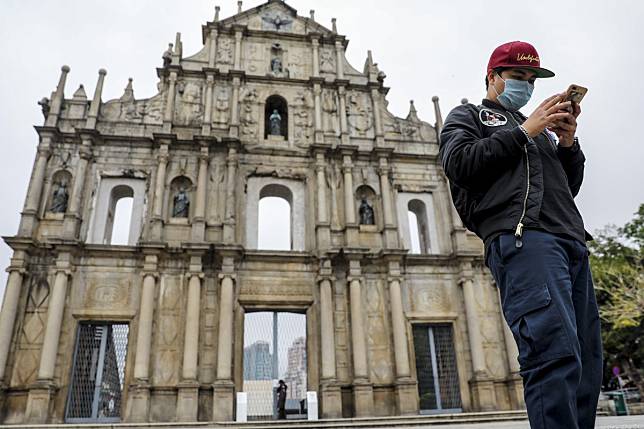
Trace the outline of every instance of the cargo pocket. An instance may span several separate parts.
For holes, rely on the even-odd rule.
[[[506,299],[504,313],[518,347],[519,353],[519,362],[522,369],[552,359],[573,354],[572,346],[564,325],[562,316],[556,304],[552,299],[547,284],[522,284],[521,287],[511,286],[510,294]]]

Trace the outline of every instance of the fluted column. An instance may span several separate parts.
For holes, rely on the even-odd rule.
[[[202,135],[209,135],[211,131],[212,113],[212,108],[213,102],[212,102],[214,82],[214,76],[208,73],[206,81],[205,108],[204,106],[204,117],[202,123]]]
[[[389,175],[390,169],[385,159],[381,159],[380,166],[378,170],[380,182],[381,191],[381,195],[383,203],[384,219],[385,226],[392,226],[395,224],[392,203],[391,186],[390,188]]]
[[[82,217],[81,210],[81,205],[86,177],[87,167],[92,156],[92,137],[86,134],[81,134],[81,145],[79,148],[77,161],[73,178],[73,182],[67,210],[64,216],[63,234],[66,239],[74,239],[78,237],[80,222]]]
[[[343,67],[344,59],[344,47],[341,41],[335,41],[336,55],[336,71],[337,79],[344,79],[344,65]]]
[[[209,44],[210,42],[209,49],[209,62],[208,67],[212,68],[215,66],[217,50],[218,32],[214,29],[210,30]]]
[[[315,82],[313,90],[314,90],[314,99],[315,119],[314,130],[316,143],[323,143],[324,139],[323,130],[322,111],[321,100],[321,94],[322,90],[319,82]]]
[[[232,94],[230,118],[229,136],[233,138],[239,138],[239,97],[241,81],[239,75],[234,75],[232,83]]]
[[[409,357],[407,344],[406,327],[406,320],[403,309],[400,281],[398,278],[391,278],[389,284],[393,332],[395,358],[396,366],[396,373],[398,377],[410,377],[410,372]]]
[[[71,274],[68,267],[59,267],[56,274],[53,290],[49,303],[46,328],[41,354],[40,364],[38,372],[38,380],[53,380],[55,367],[59,344],[60,334],[65,306],[65,301],[68,282],[68,278]]]
[[[23,236],[31,236],[36,225],[38,210],[42,196],[42,192],[47,164],[49,158],[51,154],[52,146],[52,136],[47,133],[43,133],[40,144],[38,146],[37,153],[26,197],[23,211],[21,214],[21,220],[18,235]]]
[[[223,380],[227,380],[231,379],[232,347],[233,311],[233,302],[234,284],[233,275],[220,275],[221,287],[219,324],[218,347],[217,372],[217,379]]]
[[[376,141],[377,146],[384,146],[384,132],[382,122],[380,103],[380,94],[377,87],[371,86],[371,95],[373,107],[374,115],[374,121]]]
[[[342,169],[344,177],[344,192],[345,214],[345,225],[355,224],[356,220],[355,215],[355,210],[353,186],[352,168],[351,155],[344,155],[344,159]]]
[[[7,271],[9,273],[0,315],[0,386],[4,379],[9,351],[12,343],[12,334],[13,334],[23,280],[25,272],[24,267],[24,261],[25,255],[24,251],[15,251],[11,264]]]
[[[168,90],[165,109],[163,123],[163,132],[171,132],[172,124],[174,113],[175,93],[177,77],[177,72],[173,71],[170,74],[169,79]]]
[[[355,378],[365,379],[368,377],[367,368],[367,364],[365,335],[363,323],[361,283],[360,279],[352,278],[350,281],[350,298],[351,320],[351,326],[353,353],[354,374]]]
[[[195,205],[195,212],[192,222],[192,239],[195,241],[203,241],[205,238],[205,212],[206,202],[207,184],[209,157],[209,150],[207,145],[202,145],[199,156],[199,165],[197,183],[197,189]]]
[[[326,174],[324,162],[325,161],[323,152],[322,153],[317,154],[316,170],[317,180],[317,205],[318,223],[328,223],[328,213],[326,191]]]
[[[242,39],[242,28],[237,28],[235,32],[235,39],[234,62],[234,70],[241,70],[241,61]]]
[[[228,244],[235,242],[235,227],[236,223],[235,218],[235,202],[236,179],[237,155],[236,147],[230,147],[228,152],[227,165],[226,194],[224,229],[224,242]]]
[[[339,100],[339,106],[340,128],[341,138],[342,144],[349,144],[349,137],[348,124],[346,112],[346,88],[341,84],[338,88]]]
[[[312,41],[312,49],[313,71],[313,77],[319,77],[320,75],[319,64],[319,39],[317,38],[313,38]]]
[[[199,335],[200,302],[201,286],[201,278],[204,275],[200,273],[194,273],[190,276],[188,291],[188,299],[186,315],[183,363],[182,374],[183,380],[196,380],[197,376],[197,363]]]
[[[330,278],[322,278],[320,281],[320,315],[321,325],[322,379],[327,380],[335,379],[336,375],[335,345],[334,336],[333,311],[332,287]]]
[[[144,275],[141,294],[136,348],[134,374],[134,378],[138,380],[149,380],[149,367],[153,320],[154,300],[156,277],[155,273],[148,272]]]

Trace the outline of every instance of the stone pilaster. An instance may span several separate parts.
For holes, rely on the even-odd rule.
[[[63,231],[64,238],[72,240],[78,238],[82,218],[81,207],[87,168],[92,156],[93,133],[81,133],[81,144],[78,151],[78,156],[73,177],[73,182],[67,210],[64,216]]]
[[[198,356],[199,332],[201,283],[203,276],[201,264],[201,256],[197,255],[191,256],[190,270],[191,274],[189,280],[184,337],[184,348],[182,372],[182,379],[179,385],[177,404],[177,421],[184,422],[197,421],[198,407],[198,394],[199,384],[197,378],[197,366]]]
[[[222,272],[219,276],[220,282],[220,295],[219,326],[217,356],[216,381],[213,386],[213,395],[214,399],[213,410],[213,420],[218,421],[231,421],[233,417],[234,393],[234,384],[232,378],[232,351],[234,326],[233,322],[234,288],[235,279],[233,262],[232,258],[224,257]]]
[[[216,29],[211,29],[208,40],[209,45],[208,50],[209,54],[208,59],[208,67],[212,69],[215,65],[217,52],[218,33]]]
[[[459,281],[463,291],[466,315],[470,353],[472,364],[472,371],[473,375],[470,384],[474,398],[474,403],[478,411],[493,411],[496,407],[496,397],[493,380],[490,376],[486,366],[481,334],[479,328],[479,316],[477,308],[477,302],[474,289],[471,267],[468,263],[463,263],[461,269],[461,273],[462,277]]]
[[[156,255],[146,255],[144,264],[142,285],[140,301],[138,327],[135,353],[134,376],[134,384],[129,387],[129,400],[127,417],[128,421],[137,422],[146,422],[149,416],[150,398],[149,386],[150,376],[150,358],[155,294],[158,266],[158,259]]]
[[[373,387],[369,380],[366,337],[364,326],[363,306],[362,297],[362,277],[360,265],[360,261],[356,260],[350,260],[349,275],[346,280],[349,282],[350,300],[350,312],[353,359],[354,378],[353,382],[354,404],[357,417],[373,416],[374,408]]]
[[[228,148],[227,164],[226,192],[225,215],[223,230],[224,243],[231,244],[235,242],[236,216],[236,172],[238,160],[237,148],[233,144]]]
[[[349,137],[348,122],[346,110],[346,88],[345,84],[348,82],[344,82],[340,84],[339,83],[338,88],[339,112],[338,112],[340,120],[340,126],[341,142],[344,146],[350,144]]]
[[[344,178],[344,201],[345,223],[345,239],[348,246],[353,246],[357,245],[358,239],[358,228],[359,226],[356,221],[355,204],[355,198],[353,186],[353,164],[350,149],[342,152],[343,159],[342,170]]]
[[[159,146],[157,158],[157,166],[153,204],[153,213],[151,221],[151,241],[161,241],[164,221],[163,210],[164,193],[166,185],[166,171],[169,158],[169,142],[162,140]]]
[[[209,152],[208,143],[202,142],[199,155],[199,163],[195,209],[194,215],[192,221],[192,241],[203,242],[205,238],[205,214],[207,187],[208,170],[209,160]]]
[[[383,212],[384,226],[383,230],[385,247],[389,249],[394,249],[399,247],[399,235],[396,224],[397,224],[393,201],[394,197],[391,186],[389,177],[391,169],[388,163],[387,157],[390,156],[392,151],[383,149],[377,151],[379,158],[378,171],[380,182],[380,188],[383,205]]]
[[[202,128],[201,133],[206,136],[210,135],[211,131],[212,113],[213,99],[214,75],[208,72],[206,80],[206,91],[204,103],[205,103],[204,110],[204,116],[202,124]]]
[[[7,268],[8,276],[7,283],[0,313],[0,387],[4,381],[8,356],[12,342],[12,337],[14,329],[18,307],[22,285],[25,273],[26,261],[26,252],[21,250],[16,250],[13,255],[10,266]]]
[[[56,131],[41,128],[39,131],[40,135],[40,142],[37,149],[37,152],[22,213],[19,228],[18,235],[22,237],[31,237],[37,225],[38,211],[42,196],[42,192],[47,164],[52,152],[53,140]]]
[[[321,262],[320,274],[318,280],[320,291],[321,362],[321,380],[320,384],[321,388],[320,396],[321,402],[321,413],[323,418],[338,418],[342,416],[342,412],[341,391],[336,379],[335,338],[333,303],[333,283],[331,261],[325,260]]]
[[[232,88],[231,107],[230,118],[229,137],[234,138],[238,138],[239,136],[240,121],[239,120],[239,97],[240,91],[241,79],[239,74],[235,73],[232,80]]]
[[[385,144],[384,134],[384,130],[382,122],[382,118],[380,102],[381,99],[379,89],[379,83],[371,83],[370,86],[372,103],[374,115],[374,120],[376,143],[376,147],[383,147]]]
[[[170,73],[168,80],[168,85],[165,110],[163,120],[163,133],[170,133],[172,128],[172,123],[174,115],[174,108],[176,92],[177,71],[173,70]]]
[[[344,80],[344,47],[341,40],[336,40],[335,44],[336,58],[336,71],[337,79]]]
[[[321,96],[322,90],[321,83],[322,79],[319,78],[313,81],[314,105],[315,114],[314,131],[314,137],[315,143],[319,144],[324,142],[324,136],[322,115]]]
[[[327,192],[326,167],[327,163],[325,154],[327,149],[327,145],[315,145],[312,147],[315,158],[316,184],[317,204],[316,235],[318,249],[328,249],[330,246],[330,227],[327,201],[328,203]]]
[[[45,423],[48,418],[50,403],[57,387],[54,381],[54,374],[58,352],[61,329],[65,306],[65,302],[69,277],[71,273],[70,269],[71,255],[62,251],[58,256],[56,264],[56,275],[53,290],[50,297],[45,331],[36,383],[30,386],[25,419],[27,423]]]

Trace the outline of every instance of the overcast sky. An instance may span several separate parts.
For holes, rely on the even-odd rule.
[[[309,9],[316,9],[316,20],[330,27],[331,17],[338,19],[338,31],[350,39],[347,56],[353,66],[361,71],[369,48],[375,60],[387,75],[389,109],[398,116],[406,116],[412,98],[422,120],[435,123],[431,97],[438,94],[444,116],[465,97],[477,104],[484,95],[484,74],[489,55],[496,46],[510,40],[524,40],[535,44],[544,66],[556,72],[556,78],[538,81],[530,104],[523,111],[528,115],[541,100],[575,82],[589,88],[579,120],[578,135],[587,158],[585,180],[577,201],[590,232],[611,223],[620,225],[630,219],[644,198],[644,152],[642,99],[644,91],[642,43],[644,39],[644,2],[636,0],[590,1],[546,0],[523,2],[464,0],[404,0],[398,1],[288,0],[301,16],[309,16]],[[63,63],[72,67],[65,87],[68,99],[82,82],[91,100],[99,67],[108,71],[102,100],[120,97],[129,77],[133,77],[135,98],[146,98],[156,94],[156,67],[161,64],[161,55],[180,30],[186,57],[201,49],[201,25],[213,19],[215,3],[221,5],[221,18],[234,14],[237,8],[236,0],[143,0],[47,0],[1,0],[0,5],[0,51],[2,55],[2,77],[0,81],[0,127],[3,136],[0,163],[0,199],[4,205],[0,213],[0,235],[15,235],[38,142],[33,126],[43,124],[38,100],[54,91]],[[4,243],[0,247],[0,267],[9,266],[10,250]],[[244,10],[263,3],[246,0]],[[5,272],[0,278],[0,289],[4,289]]]

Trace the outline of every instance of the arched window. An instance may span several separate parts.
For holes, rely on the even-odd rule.
[[[265,125],[264,136],[267,140],[271,136],[280,136],[287,140],[288,132],[288,109],[286,100],[282,97],[278,95],[272,95],[266,100],[264,121]]]
[[[427,224],[427,212],[425,203],[417,199],[409,200],[408,207],[408,213],[409,227],[411,242],[411,253],[429,253],[428,227]]]
[[[112,189],[105,228],[104,239],[104,244],[121,245],[133,244],[133,241],[137,238],[131,239],[130,235],[131,229],[134,192],[131,187],[124,185],[119,185]]]
[[[185,176],[178,176],[172,180],[170,186],[169,205],[168,203],[169,213],[169,218],[190,218],[193,208],[193,185],[191,180]]]
[[[291,192],[286,186],[275,184],[271,184],[262,188],[259,195],[258,216],[258,249],[267,250],[293,250],[292,224],[292,205],[293,197]]]

